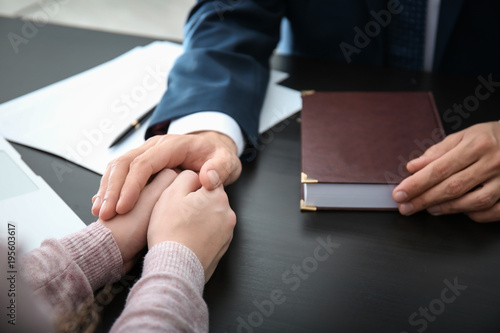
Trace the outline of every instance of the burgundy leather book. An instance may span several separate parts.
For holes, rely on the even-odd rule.
[[[332,209],[362,209],[385,210],[397,209],[397,205],[392,198],[392,191],[399,182],[409,175],[405,165],[408,161],[421,155],[429,147],[443,139],[445,133],[431,92],[304,92],[303,97],[303,107],[301,117],[301,131],[302,195],[301,210]]]

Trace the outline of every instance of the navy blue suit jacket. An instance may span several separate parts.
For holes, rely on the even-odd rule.
[[[376,27],[371,26],[369,44],[355,36],[364,30],[369,22],[377,22],[375,13],[383,17],[384,10],[388,10],[387,0],[224,0],[206,1],[202,0],[192,9],[185,28],[184,54],[180,56],[169,76],[168,89],[153,115],[151,124],[167,124],[170,120],[200,111],[219,111],[227,114],[237,121],[249,141],[255,145],[258,135],[258,120],[269,76],[269,60],[280,39],[280,27],[282,18],[286,17],[290,23],[287,43],[291,54],[309,57],[331,58],[337,61],[348,61],[385,66],[384,40],[386,36],[383,28],[377,33]],[[500,78],[500,0],[442,0],[437,35],[433,71],[470,75],[491,75],[495,78]],[[340,45],[350,45],[360,50],[347,55]],[[150,127],[146,136],[154,135]],[[400,0],[403,6],[405,0]]]

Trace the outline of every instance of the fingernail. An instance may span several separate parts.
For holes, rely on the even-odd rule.
[[[218,173],[214,170],[209,170],[207,173],[207,175],[211,183],[212,183],[213,187],[217,187],[220,179]]]
[[[414,207],[412,203],[404,203],[399,206],[399,210],[402,215],[409,215],[413,213],[414,209]]]
[[[440,205],[436,205],[434,206],[430,207],[426,210],[432,215],[440,215],[441,213],[441,209]]]
[[[397,202],[401,202],[405,201],[408,197],[407,193],[403,191],[397,191],[394,196],[394,200]]]
[[[101,200],[100,196],[97,196],[97,198],[96,196],[92,206],[92,212],[95,208],[99,207],[100,203],[101,205]]]

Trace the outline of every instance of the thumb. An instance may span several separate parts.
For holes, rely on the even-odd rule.
[[[202,185],[208,190],[212,190],[223,184],[227,185],[233,183],[238,178],[241,173],[241,162],[235,154],[226,154],[222,153],[206,161],[201,168],[199,177]]]

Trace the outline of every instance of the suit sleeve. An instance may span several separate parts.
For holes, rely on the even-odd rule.
[[[245,135],[255,145],[257,141],[259,117],[269,77],[269,59],[279,40],[280,24],[285,11],[285,2],[274,0],[217,0],[215,1],[200,1],[191,11],[185,29],[184,54],[179,57],[169,75],[168,88],[151,119],[151,125],[146,134],[146,138],[153,135],[151,128],[157,124],[164,123],[199,111],[218,111],[226,114],[236,120]]]

